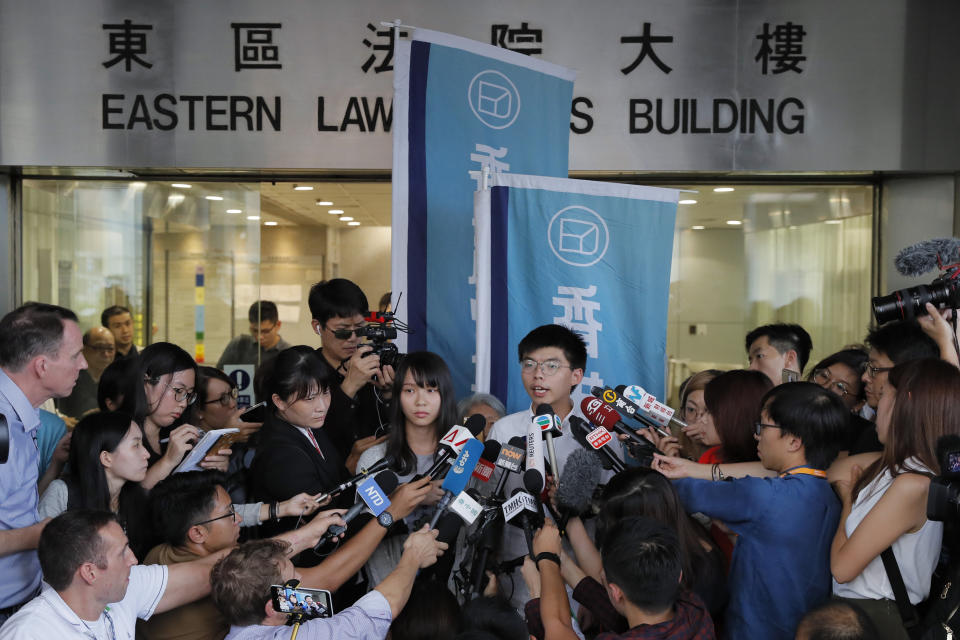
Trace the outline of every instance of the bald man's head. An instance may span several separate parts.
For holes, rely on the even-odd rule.
[[[115,339],[111,331],[103,326],[90,328],[83,336],[83,345],[84,356],[88,363],[90,372],[96,380],[100,374],[114,359],[116,354]]]
[[[859,607],[843,601],[831,601],[808,612],[801,621],[797,629],[796,640],[871,640],[878,637],[875,627],[870,620]]]

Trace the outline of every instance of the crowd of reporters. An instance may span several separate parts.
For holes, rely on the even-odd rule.
[[[579,334],[557,324],[535,327],[516,348],[529,408],[509,416],[499,399],[483,394],[457,399],[447,364],[433,352],[415,352],[383,361],[363,338],[368,324],[388,325],[391,316],[368,315],[367,299],[355,283],[337,279],[315,284],[309,295],[311,324],[323,347],[289,346],[281,339],[276,305],[258,301],[250,310],[251,335],[232,340],[217,367],[254,362],[256,395],[267,402],[262,417],[237,408],[237,383],[220,368],[201,366],[179,346],[166,342],[134,347],[128,309],[112,307],[84,334],[70,309],[31,302],[0,319],[0,409],[9,427],[9,453],[0,480],[0,638],[79,637],[108,638],[288,638],[295,622],[304,638],[395,638],[730,638],[911,637],[910,607],[924,604],[944,567],[944,523],[926,518],[930,477],[942,474],[937,442],[960,433],[960,375],[952,328],[936,309],[918,320],[887,323],[807,369],[813,344],[798,325],[766,325],[746,335],[747,370],[698,372],[682,385],[676,417],[651,416],[607,386],[594,397],[581,393],[587,348]],[[334,615],[305,621],[278,609],[270,588],[294,583],[331,592]],[[599,441],[595,403],[612,397],[639,413],[616,417],[618,435]],[[463,443],[474,438],[487,442],[468,489],[444,478],[465,459]],[[507,454],[532,447],[531,426],[546,414],[551,428],[545,449],[514,470]],[[188,470],[184,461],[206,432],[233,432]],[[358,499],[358,486],[385,494],[382,511]],[[527,495],[532,506],[508,513],[508,507]],[[461,502],[477,505],[471,518],[453,505]],[[54,398],[57,411],[37,410]],[[890,557],[901,578],[891,581]]]

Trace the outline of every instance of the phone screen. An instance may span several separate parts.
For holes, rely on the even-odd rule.
[[[274,611],[290,614],[302,614],[305,619],[333,617],[331,595],[327,590],[285,587],[287,586],[271,585],[271,593]]]

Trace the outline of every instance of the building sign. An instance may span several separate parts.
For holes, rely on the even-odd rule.
[[[570,170],[913,170],[953,168],[960,162],[954,110],[939,108],[947,83],[910,83],[912,77],[956,78],[960,56],[912,56],[911,51],[950,41],[935,12],[951,10],[928,3],[811,0],[803,3],[682,2],[613,0],[599,6],[566,0],[536,0],[505,10],[489,3],[453,4],[436,0],[372,0],[366,3],[229,0],[135,3],[0,0],[0,164],[65,166],[391,169],[392,83],[395,41],[409,38],[410,28],[383,26],[386,19],[482,41],[578,71],[570,117]]]

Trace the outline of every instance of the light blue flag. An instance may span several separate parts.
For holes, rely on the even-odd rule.
[[[568,172],[569,123],[574,73],[567,69],[508,50],[441,33],[415,29],[411,42],[398,42],[395,65],[393,195],[392,289],[394,297],[403,294],[397,313],[413,330],[397,341],[402,351],[428,349],[441,355],[450,366],[458,396],[468,394],[474,382],[476,344],[473,206],[471,198],[482,182],[482,171],[531,173],[565,177]]]
[[[516,351],[517,344],[532,328],[554,322],[571,328],[584,338],[589,353],[581,389],[588,394],[591,386],[637,385],[662,398],[664,389],[668,297],[677,197],[677,190],[587,181],[516,175],[495,176],[495,187],[477,197],[478,255],[489,256],[489,268],[478,271],[478,385],[505,400],[509,411],[519,411],[531,405],[522,384]]]

